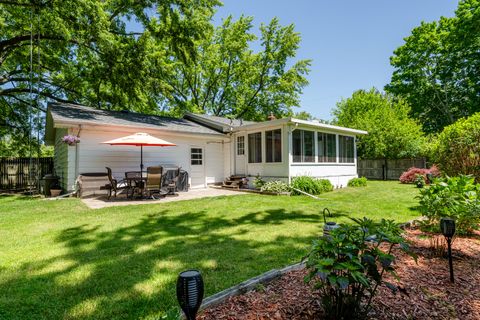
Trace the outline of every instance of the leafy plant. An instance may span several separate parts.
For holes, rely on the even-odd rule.
[[[333,190],[333,186],[328,179],[317,179],[307,176],[299,176],[292,179],[291,187],[313,195],[316,195]],[[297,195],[302,194],[294,190],[293,190],[292,194]]]
[[[348,181],[348,187],[363,187],[367,185],[367,178],[365,177],[361,177],[357,178],[354,178]]]
[[[256,177],[255,175],[255,178],[253,182],[253,186],[254,185],[256,189],[261,189],[262,186],[266,183],[265,180],[262,179],[258,173]]]
[[[271,182],[267,182],[259,189],[263,192],[268,192],[277,193],[288,192],[290,191],[290,187],[285,183],[281,181],[269,181]]]
[[[430,187],[421,189],[419,198],[420,210],[427,219],[423,223],[423,227],[431,231],[439,232],[439,220],[443,217],[448,217],[453,218],[456,222],[456,229],[459,234],[467,234],[475,230],[479,229],[480,217],[480,184],[475,184],[474,177],[463,175],[456,177],[439,178],[434,180]]]
[[[480,180],[480,113],[477,113],[467,119],[462,119],[447,127],[439,135],[436,145],[433,147],[434,151],[432,154],[440,167],[447,175],[454,176],[461,174],[471,174],[476,177],[478,183]]]
[[[426,179],[423,175],[419,174],[416,174],[415,183],[415,185],[419,188],[423,188],[426,183]]]
[[[323,237],[315,241],[311,250],[307,257],[307,267],[310,273],[304,278],[306,282],[315,281],[315,287],[321,291],[322,303],[327,319],[358,319],[366,317],[379,286],[384,284],[393,291],[397,290],[396,285],[382,280],[386,271],[396,277],[394,262],[395,258],[391,250],[396,246],[415,257],[410,251],[408,245],[402,237],[402,229],[392,220],[382,220],[377,223],[370,219],[364,218],[362,219],[353,219],[354,225],[341,224],[339,228],[331,231],[329,237]]]

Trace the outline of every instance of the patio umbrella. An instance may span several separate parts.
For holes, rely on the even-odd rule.
[[[117,145],[121,145],[140,146],[141,148],[141,161],[140,168],[143,173],[143,146],[176,146],[176,144],[169,142],[159,138],[154,137],[147,133],[136,133],[131,135],[103,142],[103,144]]]

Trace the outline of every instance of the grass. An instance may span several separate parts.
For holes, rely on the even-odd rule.
[[[306,197],[268,196],[252,194],[156,204],[106,208],[97,210],[88,209],[79,199],[51,201],[14,196],[0,196],[0,319],[158,319],[169,309],[176,306],[175,285],[177,273],[188,268],[199,268],[204,276],[207,296],[271,269],[298,262],[307,251],[312,240],[322,232],[322,209],[328,206],[337,222],[347,222],[349,217],[369,216],[375,219],[386,218],[404,222],[417,216],[415,195],[419,192],[414,187],[393,182],[371,182],[365,188],[347,188],[322,195],[323,202]]]

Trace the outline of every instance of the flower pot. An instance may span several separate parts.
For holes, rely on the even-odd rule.
[[[56,197],[60,195],[62,191],[61,189],[50,189],[50,193],[52,197]]]

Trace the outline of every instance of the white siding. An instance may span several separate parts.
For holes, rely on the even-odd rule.
[[[103,130],[100,128],[82,128],[80,135],[81,142],[78,145],[78,167],[74,176],[86,172],[106,172],[105,167],[110,167],[115,178],[122,179],[126,171],[140,171],[140,147],[132,146],[114,146],[103,144],[101,142],[129,135],[139,131],[143,131],[155,136],[176,144],[178,146],[168,147],[143,147],[143,156],[144,170],[149,166],[165,164],[171,164],[178,165],[188,172],[190,172],[190,146],[197,146],[203,147],[205,151],[206,177],[210,183],[221,182],[223,179],[224,168],[223,163],[223,157],[222,138],[196,135],[188,135],[188,136],[165,132],[124,128],[119,127],[115,130]],[[75,166],[74,157],[68,161],[71,165]],[[212,164],[208,163],[212,160]]]
[[[289,155],[288,146],[288,134],[286,125],[278,125],[274,126],[265,126],[264,128],[237,132],[232,137],[232,141],[235,141],[237,135],[245,135],[245,151],[246,173],[247,176],[251,177],[249,183],[251,184],[254,180],[252,177],[259,175],[266,181],[275,180],[279,180],[288,181],[288,159]],[[274,130],[277,129],[282,129],[282,162],[274,163],[266,163],[266,146],[265,131]],[[262,163],[248,163],[248,134],[254,133],[261,132],[262,134]],[[231,154],[236,155],[235,143],[231,143]],[[236,167],[232,163],[232,170]],[[232,174],[236,174],[239,172],[232,172]],[[232,159],[236,159],[234,155]]]

